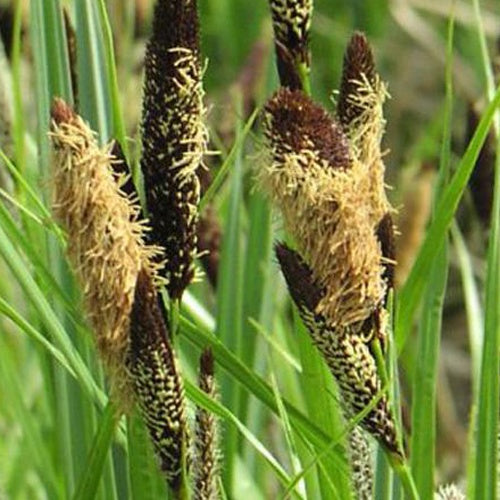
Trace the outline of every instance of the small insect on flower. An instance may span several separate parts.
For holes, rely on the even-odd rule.
[[[141,167],[143,172],[147,207],[151,221],[153,241],[164,248],[165,264],[163,274],[167,281],[167,288],[171,299],[179,299],[194,276],[194,258],[196,253],[197,237],[198,205],[200,193],[200,184],[197,175],[206,148],[207,134],[202,119],[204,114],[197,6],[196,0],[158,0],[154,12],[152,34],[147,46],[145,61],[145,77],[142,122],[142,150]]]

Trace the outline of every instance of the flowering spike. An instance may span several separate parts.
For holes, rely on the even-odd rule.
[[[62,224],[68,236],[68,254],[81,284],[91,325],[95,331],[97,343],[111,376],[114,388],[118,390],[120,396],[126,398],[127,378],[124,373],[124,364],[129,342],[128,331],[135,286],[139,270],[144,268],[155,278],[158,269],[154,262],[158,257],[160,249],[145,245],[145,225],[139,218],[140,208],[121,191],[112,170],[112,165],[115,159],[109,152],[109,148],[100,148],[93,133],[78,115],[61,99],[55,99],[52,109],[51,139],[53,148],[53,209],[56,217]]]
[[[337,114],[343,126],[348,127],[363,113],[363,108],[355,97],[365,85],[365,81],[371,85],[374,85],[377,78],[372,50],[364,34],[360,32],[356,32],[352,37],[345,52],[341,84],[337,106]]]
[[[343,401],[346,406],[347,416],[351,417],[364,410],[382,390],[382,383],[377,371],[376,363],[370,349],[370,341],[377,332],[375,328],[367,329],[367,322],[362,322],[342,328],[331,325],[324,316],[316,312],[314,306],[324,293],[313,280],[313,274],[299,254],[283,244],[277,244],[276,251],[278,260],[292,297],[298,309],[299,313],[311,336],[312,340],[324,358],[340,389]],[[362,421],[361,425],[392,453],[398,455],[402,453],[398,444],[395,427],[387,398],[384,394]]]
[[[452,483],[448,485],[440,486],[435,496],[435,500],[465,500],[466,497],[462,490],[456,485]]]
[[[270,4],[272,16],[279,77],[282,86],[295,90],[303,89],[299,66],[303,66],[305,71],[309,72],[310,56],[308,44],[309,40],[309,33],[313,7],[313,0],[270,0]]]
[[[183,384],[180,376],[174,351],[170,343],[166,326],[162,315],[153,281],[147,271],[142,270],[138,276],[130,319],[130,348],[127,365],[133,384],[137,402],[149,432],[161,469],[173,491],[178,492],[181,487],[183,471],[188,462],[188,432]]]
[[[206,410],[198,407],[196,413],[196,434],[195,449],[196,447],[194,498],[198,500],[215,500],[219,498],[217,481],[219,472],[218,468],[220,459],[218,447],[218,441],[217,424],[215,416]],[[216,398],[217,394],[214,376],[214,364],[213,355],[211,349],[207,348],[203,352],[200,358],[199,381],[199,386],[202,391],[212,398]]]
[[[379,223],[391,208],[385,196],[383,178],[384,167],[377,155],[372,156],[372,164],[361,161],[356,147],[351,145],[340,127],[327,113],[300,92],[283,89],[273,96],[265,108],[264,123],[268,149],[268,158],[260,173],[261,184],[282,212],[286,228],[294,237],[298,247],[312,271],[314,280],[326,291],[317,308],[332,324],[344,327],[352,323],[364,320],[372,314],[384,300],[387,286],[382,277],[384,271],[382,250],[376,234]]]
[[[374,475],[372,459],[372,455],[369,442],[367,436],[360,426],[355,426],[349,436],[349,443],[348,452],[352,473],[352,484],[358,500],[373,500]]]
[[[201,78],[202,72],[200,60],[197,6],[195,0],[158,0],[154,13],[152,37],[148,42],[145,61],[145,77],[142,124],[143,151],[141,161],[141,167],[143,172],[147,206],[151,222],[153,241],[165,248],[165,260],[164,275],[168,282],[167,287],[171,298],[178,300],[194,276],[194,259],[197,241],[196,232],[200,186],[196,172],[200,166],[206,145],[206,130],[202,121],[204,110],[202,99],[203,95]]]

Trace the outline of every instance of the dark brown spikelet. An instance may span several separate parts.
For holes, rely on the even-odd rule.
[[[161,468],[173,492],[178,491],[181,485],[184,465],[188,463],[188,432],[183,384],[180,376],[176,358],[168,337],[167,328],[162,316],[155,288],[150,276],[147,272],[141,271],[138,276],[130,319],[130,349],[127,361],[127,367],[133,382],[136,399],[150,435]]]
[[[171,298],[178,300],[194,276],[194,259],[197,244],[196,229],[198,217],[197,208],[199,200],[200,188],[197,171],[201,164],[206,142],[206,130],[202,121],[204,111],[202,99],[203,95],[201,79],[202,70],[200,60],[197,4],[195,0],[159,0],[155,6],[152,35],[147,46],[145,62],[145,76],[142,123],[142,138],[143,148],[141,166],[143,172],[147,206],[152,229],[152,240],[165,249],[164,276],[168,282],[167,287]]]
[[[371,48],[364,34],[360,32],[356,32],[352,37],[347,47],[344,57],[343,69],[341,83],[337,105],[337,115],[342,125],[347,128],[360,116],[363,111],[361,104],[357,101],[355,96],[359,93],[360,88],[364,86],[364,79],[370,84],[374,85],[376,78],[375,64]]]
[[[301,91],[283,88],[276,92],[265,106],[264,115],[266,122],[265,132],[268,140],[276,147],[276,156],[287,153],[294,152],[298,154],[302,151],[309,150],[317,154],[318,158],[323,160],[333,167],[347,168],[349,164],[349,148],[347,140],[341,128],[323,108],[315,103]]]
[[[219,463],[220,459],[218,445],[218,441],[217,424],[215,416],[211,413],[199,407],[196,412],[195,435],[195,473],[194,496],[195,500],[215,500],[219,498],[217,481],[219,472]],[[200,358],[199,381],[199,388],[213,399],[217,396],[216,386],[214,376],[214,364],[213,355],[211,349],[207,348],[203,352]]]
[[[308,72],[310,64],[309,41],[309,35],[313,6],[313,0],[269,0],[272,16],[278,69],[281,85],[295,90],[302,89],[301,78],[299,72],[299,65],[303,66],[304,70]]]
[[[351,325],[348,329],[329,326],[323,315],[314,312],[314,306],[323,295],[317,284],[312,281],[312,273],[300,255],[283,244],[277,244],[276,254],[291,295],[308,330],[314,343],[324,358],[339,387],[348,417],[349,418],[364,410],[380,392],[382,387],[375,360],[371,354],[369,342],[376,332],[363,332],[364,324]],[[360,424],[389,451],[399,456],[403,454],[398,444],[394,422],[387,398],[384,394]]]
[[[485,227],[489,227],[490,223],[493,200],[494,174],[495,162],[495,141],[493,131],[490,131],[481,149],[469,181],[469,184],[473,202],[479,218]],[[469,105],[467,120],[466,141],[466,145],[470,142],[480,120],[480,118],[473,105]]]

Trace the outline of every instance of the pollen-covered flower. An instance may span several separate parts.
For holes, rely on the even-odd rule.
[[[299,313],[311,336],[312,340],[324,358],[340,389],[347,416],[352,417],[366,408],[376,397],[380,397],[373,409],[362,419],[361,425],[383,445],[390,452],[400,455],[401,450],[397,440],[394,422],[386,395],[380,395],[383,388],[375,360],[370,349],[370,342],[373,337],[373,332],[378,332],[380,327],[377,323],[382,319],[373,314],[365,321],[355,323],[346,328],[333,325],[323,314],[317,312],[318,306],[325,294],[325,290],[316,282],[312,271],[299,254],[283,244],[277,244],[276,254],[291,295],[298,309]]]
[[[178,492],[182,485],[183,475],[189,463],[189,436],[186,418],[185,400],[182,379],[180,375],[175,354],[169,339],[167,328],[162,313],[154,284],[148,271],[143,269],[138,275],[133,304],[130,317],[130,349],[127,361],[127,368],[131,377],[137,402],[149,432],[161,469],[173,491]]]
[[[220,454],[218,444],[218,433],[216,417],[208,411],[202,408],[198,407],[196,412],[195,431],[195,459],[194,498],[198,500],[215,500],[219,497],[217,480],[219,475],[219,468]],[[200,358],[200,365],[198,381],[200,389],[212,398],[216,397],[217,393],[214,375],[214,363],[212,351],[207,348],[202,354]]]
[[[156,276],[158,266],[153,262],[159,256],[159,249],[145,244],[145,226],[138,216],[140,209],[119,187],[112,169],[113,158],[109,147],[99,148],[95,136],[82,119],[62,100],[56,99],[52,109],[52,121],[51,138],[53,150],[53,208],[55,215],[67,232],[68,244],[67,250],[75,272],[82,287],[90,322],[95,332],[97,344],[111,373],[113,384],[121,386],[126,383],[123,368],[129,342],[128,335],[129,319],[138,274],[141,269],[147,269],[151,276]]]
[[[142,124],[142,150],[141,167],[143,172],[147,206],[152,228],[152,240],[165,249],[165,260],[164,275],[168,282],[167,287],[171,298],[178,299],[194,276],[194,257],[196,253],[196,226],[198,218],[197,206],[199,201],[200,186],[196,171],[200,166],[206,146],[206,130],[202,121],[203,111],[202,69],[200,60],[198,14],[196,0],[158,0],[154,13],[152,35],[147,46],[145,62],[145,77]]]
[[[303,71],[309,72],[310,56],[308,44],[313,5],[313,0],[269,0],[273,22],[278,71],[281,84],[293,90],[302,89],[302,81],[299,71],[301,66]]]
[[[381,277],[384,272],[384,256],[376,233],[380,223],[390,208],[384,193],[382,172],[376,175],[369,170],[383,168],[383,164],[365,164],[356,155],[356,151],[339,125],[320,107],[299,91],[281,89],[266,105],[264,122],[268,148],[268,156],[260,174],[261,182],[272,201],[280,208],[286,228],[294,238],[300,252],[312,270],[314,277],[326,291],[315,312],[327,317],[332,326],[345,327],[368,318],[384,301],[387,285]]]

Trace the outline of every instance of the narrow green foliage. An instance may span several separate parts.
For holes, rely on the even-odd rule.
[[[103,413],[98,431],[95,437],[91,451],[88,457],[86,466],[83,475],[80,479],[73,498],[75,500],[81,500],[95,497],[97,489],[99,485],[106,458],[111,450],[111,446],[115,431],[120,417],[120,413],[112,403],[108,403]]]

